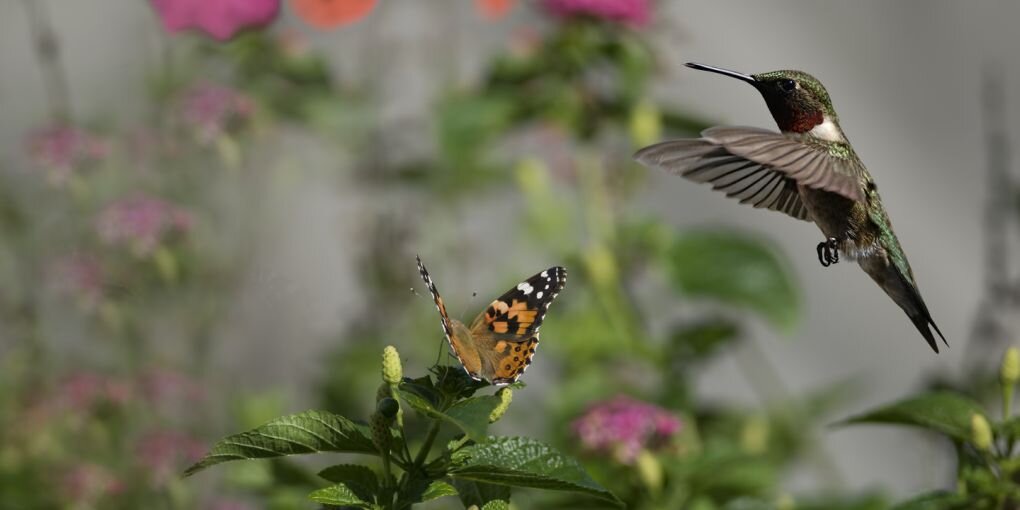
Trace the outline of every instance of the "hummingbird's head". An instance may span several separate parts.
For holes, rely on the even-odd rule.
[[[781,131],[800,133],[812,133],[820,137],[831,141],[842,140],[842,134],[838,126],[838,119],[831,103],[828,93],[820,82],[809,74],[794,70],[783,70],[749,75],[711,66],[693,63],[687,63],[688,67],[717,73],[736,78],[751,84],[761,93]]]

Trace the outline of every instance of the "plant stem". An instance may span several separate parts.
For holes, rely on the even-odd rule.
[[[52,122],[63,122],[70,120],[70,97],[68,81],[64,68],[61,63],[59,43],[53,29],[50,17],[43,0],[23,0],[29,28],[33,41],[36,57],[42,72],[42,77],[51,118]]]
[[[439,432],[441,424],[439,420],[434,420],[432,426],[429,430],[425,440],[414,461],[414,467],[421,467],[427,458],[433,443]]]

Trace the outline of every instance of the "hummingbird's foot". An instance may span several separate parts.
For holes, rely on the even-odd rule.
[[[839,259],[838,247],[838,243],[837,239],[830,237],[825,241],[818,244],[816,249],[820,263],[823,267],[827,267],[833,264],[838,263]]]

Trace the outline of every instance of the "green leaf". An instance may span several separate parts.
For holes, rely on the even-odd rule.
[[[219,463],[236,460],[267,458],[324,451],[375,454],[379,454],[371,440],[371,434],[367,426],[355,423],[341,416],[324,411],[313,410],[276,419],[249,431],[227,437],[215,444],[208,454],[185,471],[184,475],[189,476],[205,468]]]
[[[416,478],[412,478],[407,484],[406,489],[402,490],[398,499],[397,508],[407,508],[417,503],[429,501],[443,497],[457,495],[458,491],[448,482],[441,480],[431,480]]]
[[[367,501],[372,500],[379,490],[379,482],[376,473],[367,467],[359,465],[347,464],[341,464],[328,467],[317,473],[320,477],[334,483],[342,484],[355,494],[362,499]]]
[[[984,413],[979,404],[967,397],[952,392],[935,392],[905,399],[841,421],[834,424],[840,426],[849,424],[872,423],[879,423],[911,425],[943,433],[956,440],[970,441],[971,415]]]
[[[966,497],[954,493],[942,491],[934,491],[925,493],[898,504],[891,509],[894,510],[945,510],[966,508],[968,502]]]
[[[344,484],[340,483],[335,485],[320,489],[309,494],[309,498],[321,504],[348,507],[354,507],[366,509],[374,509],[381,508],[379,506],[361,499],[355,492]]]
[[[761,315],[775,326],[789,331],[795,324],[800,312],[801,300],[793,276],[771,246],[764,241],[750,236],[731,232],[703,231],[685,232],[678,236],[671,250],[670,274],[676,287],[688,296],[713,299],[724,303],[748,308]]]
[[[505,485],[497,485],[473,481],[464,479],[453,479],[452,482],[459,495],[463,505],[467,508],[474,505],[483,510],[509,510],[509,505],[511,493],[510,487]]]
[[[449,476],[458,479],[521,487],[528,487],[575,492],[590,495],[617,504],[621,503],[615,496],[592,479],[576,460],[563,454],[547,445],[529,438],[513,437],[493,437],[487,442],[469,446],[453,453]]]
[[[489,423],[488,418],[493,410],[499,403],[499,399],[493,396],[474,397],[457,402],[444,411],[438,409],[429,401],[412,391],[407,391],[403,384],[399,391],[402,398],[414,409],[432,418],[445,421],[459,428],[471,439],[477,442],[484,441]]]

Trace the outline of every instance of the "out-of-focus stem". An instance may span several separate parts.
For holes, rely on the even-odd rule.
[[[23,0],[29,29],[32,39],[34,51],[42,73],[42,77],[51,118],[52,122],[64,122],[70,120],[71,114],[71,106],[68,80],[61,60],[59,43],[53,28],[45,0]]]

